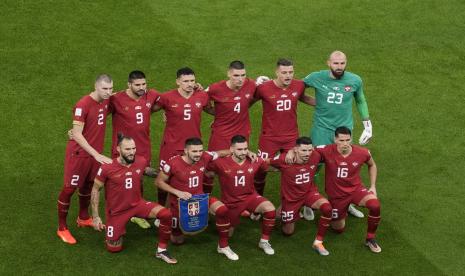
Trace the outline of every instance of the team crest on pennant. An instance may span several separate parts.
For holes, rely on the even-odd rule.
[[[351,91],[351,87],[349,86],[345,86],[344,89],[345,92],[350,92]]]
[[[188,205],[188,215],[191,216],[195,216],[199,214],[199,210],[200,210],[199,206],[199,202],[197,201],[193,202],[189,202]]]
[[[209,204],[209,194],[200,194],[198,195],[193,195],[189,200],[178,199],[179,213],[179,226],[181,230],[184,234],[191,235],[202,231],[208,226],[208,222],[209,214],[208,216]]]

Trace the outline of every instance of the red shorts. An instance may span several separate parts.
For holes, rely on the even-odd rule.
[[[136,206],[121,213],[112,215],[110,215],[107,211],[106,216],[106,239],[114,241],[118,240],[120,237],[126,233],[125,226],[132,216],[133,217],[147,218],[151,211],[153,209],[158,206],[162,206],[157,203],[147,201],[142,199]]]
[[[218,134],[213,131],[212,131],[209,142],[208,146],[208,150],[211,151],[217,151],[222,150],[229,149],[231,145],[231,140],[233,136],[237,135],[241,135],[244,136],[249,142],[249,134],[245,135],[243,133],[241,134],[236,134],[232,136],[223,136]]]
[[[76,157],[66,153],[64,168],[64,187],[85,188],[91,188],[98,170],[100,167],[100,163],[96,161],[93,157]]]
[[[331,205],[333,209],[332,210],[332,220],[336,221],[339,220],[343,219],[347,216],[347,212],[348,208],[351,203],[358,205],[363,198],[368,195],[373,194],[372,192],[369,192],[367,188],[363,186],[361,186],[350,195],[345,197],[339,198],[328,198]]]
[[[282,205],[281,214],[281,219],[283,224],[293,223],[300,218],[299,213],[300,208],[305,205],[305,206],[310,207],[316,202],[324,197],[319,193],[317,188],[315,186],[315,189],[311,189],[307,194],[307,195],[299,199],[293,200],[286,200],[285,198],[281,198],[281,207]]]
[[[181,155],[185,152],[182,150],[175,150],[171,148],[166,146],[162,146],[161,148],[160,146],[159,159],[159,167],[161,171],[163,171],[163,167],[170,158],[177,155]]]
[[[240,222],[241,213],[245,210],[247,210],[252,213],[253,212],[255,212],[256,208],[263,202],[268,201],[267,199],[261,196],[257,193],[254,193],[250,195],[244,200],[236,203],[230,204],[225,204],[228,209],[228,213],[230,220],[231,226],[235,226],[239,224]]]
[[[170,200],[170,208],[172,215],[172,235],[175,236],[179,236],[183,234],[179,226],[179,210],[178,201],[176,197],[171,195]],[[219,200],[215,197],[210,196],[209,199],[209,207]]]
[[[286,151],[291,149],[295,146],[296,140],[299,137],[295,136],[274,137],[264,136],[260,136],[259,143],[259,150],[258,152],[259,156],[265,159],[268,158],[273,158],[276,154],[282,150]]]

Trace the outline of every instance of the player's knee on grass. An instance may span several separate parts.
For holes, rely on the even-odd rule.
[[[287,224],[283,224],[282,229],[283,234],[286,236],[290,236],[294,234],[295,226],[295,224],[294,223],[291,223]]]
[[[334,231],[339,234],[343,233],[345,230],[345,220],[337,220],[339,221],[335,221],[331,222],[331,226]]]
[[[123,247],[123,238],[121,237],[117,240],[107,240],[106,243],[107,250],[112,253],[117,253],[121,251],[122,251]]]

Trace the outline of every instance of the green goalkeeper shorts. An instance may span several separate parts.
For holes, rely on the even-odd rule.
[[[311,137],[313,146],[326,145],[333,144],[334,142],[334,130],[330,130],[330,129],[313,126],[311,130]]]

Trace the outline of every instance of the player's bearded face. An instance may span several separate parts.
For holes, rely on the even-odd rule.
[[[128,85],[132,92],[138,96],[139,97],[143,96],[146,92],[147,85],[145,79],[135,79],[128,83]]]
[[[195,76],[193,75],[181,75],[176,81],[177,84],[180,90],[186,93],[191,93],[193,92],[196,85]]]
[[[351,144],[352,140],[351,135],[347,134],[337,134],[339,135],[335,137],[335,142],[337,146],[338,151],[343,154],[346,154],[350,152],[351,148]]]
[[[126,164],[132,164],[135,160],[136,148],[135,144],[133,140],[123,140],[117,148],[118,152],[119,152],[122,159]]]
[[[313,150],[313,149],[312,145],[300,145],[300,146],[296,148],[296,154],[303,162],[307,162],[308,161],[311,154]]]
[[[294,76],[294,71],[293,66],[279,66],[276,71],[276,73],[277,79],[279,83],[285,86],[289,86]]]
[[[228,76],[231,83],[234,88],[239,88],[243,85],[246,78],[246,73],[245,69],[232,69],[228,71]]]
[[[341,78],[344,74],[346,67],[346,61],[345,57],[333,57],[332,59],[328,61],[329,66],[332,74],[335,78]]]
[[[113,89],[113,82],[107,83],[109,82],[102,81],[95,84],[95,90],[100,98],[103,99],[107,99],[112,95]]]
[[[203,152],[203,146],[201,145],[191,145],[186,148],[185,152],[189,160],[193,163],[195,163],[199,161]]]
[[[237,143],[232,146],[232,152],[234,157],[240,161],[241,161],[245,160],[248,154],[248,146],[247,142],[242,142],[244,143]]]

